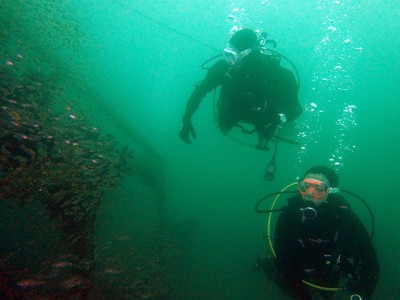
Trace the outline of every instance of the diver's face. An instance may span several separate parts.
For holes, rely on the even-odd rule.
[[[303,180],[299,184],[298,189],[301,194],[304,201],[307,202],[311,202],[318,206],[324,202],[327,198],[329,193],[329,182],[326,177],[321,174],[310,173],[305,176]]]

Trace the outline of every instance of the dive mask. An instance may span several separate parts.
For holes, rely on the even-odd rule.
[[[324,182],[319,180],[313,179],[302,179],[298,184],[298,189],[300,193],[304,196],[310,193],[310,191],[314,199],[321,199],[328,194],[330,190],[328,185]]]
[[[224,54],[225,58],[230,65],[233,66],[237,65],[243,58],[247,56],[251,53],[252,49],[246,49],[242,51],[237,50],[232,44],[228,43],[224,50]]]

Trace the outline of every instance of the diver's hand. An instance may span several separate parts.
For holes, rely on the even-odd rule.
[[[197,136],[191,121],[185,121],[184,123],[183,121],[179,134],[180,137],[185,143],[190,144],[192,143],[190,139],[190,134],[193,138],[197,138]]]
[[[273,119],[273,123],[279,126],[280,126],[287,122],[287,118],[285,114],[281,113],[280,114],[276,114]]]
[[[279,115],[278,113],[279,120],[279,124],[282,124],[287,122],[287,118],[285,114],[281,113]]]
[[[265,132],[269,132],[270,134],[268,135],[272,135],[273,131],[275,131],[276,128],[282,128],[282,125],[287,122],[287,118],[285,114],[281,113],[282,114],[276,114],[271,117],[268,121],[270,121],[263,127],[263,131]]]

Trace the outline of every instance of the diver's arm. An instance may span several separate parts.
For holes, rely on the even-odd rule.
[[[354,242],[355,253],[357,253],[361,260],[361,268],[359,272],[359,276],[358,280],[349,283],[349,289],[351,292],[355,292],[361,296],[363,300],[370,299],[377,285],[379,276],[379,263],[377,255],[373,245],[367,231],[362,223],[357,216],[353,214]]]
[[[221,60],[213,65],[208,72],[206,78],[196,86],[189,99],[186,105],[186,108],[182,120],[182,125],[179,134],[180,138],[187,144],[191,144],[191,140],[190,137],[196,138],[197,136],[195,130],[191,121],[192,117],[198,108],[202,100],[206,95],[207,93],[221,84],[224,72],[227,65],[226,62]]]
[[[183,116],[182,121],[183,123],[190,122],[192,117],[198,108],[203,98],[205,97],[209,90],[207,83],[204,81],[202,82],[196,86],[187,102],[185,112]]]
[[[193,115],[197,109],[201,101],[204,97],[207,91],[204,87],[205,86],[201,84],[196,87],[187,103],[185,112],[182,119],[182,125],[179,132],[180,137],[185,143],[190,144],[192,143],[191,138],[197,138],[197,134],[191,121]]]
[[[186,105],[185,112],[182,119],[183,123],[190,122],[192,117],[198,108],[202,100],[206,95],[209,92],[214,89],[221,84],[227,65],[225,61],[221,60],[214,64],[210,69],[207,74],[205,79],[198,84],[197,84],[190,97]]]
[[[289,209],[285,208],[281,213],[278,219],[275,230],[275,242],[276,264],[282,282],[288,293],[295,299],[312,299],[302,281],[299,263],[300,258],[295,251],[294,245],[296,241],[293,240],[292,236],[293,226],[295,226],[291,217]]]

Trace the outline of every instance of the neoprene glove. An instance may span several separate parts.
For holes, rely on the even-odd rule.
[[[180,137],[185,143],[190,144],[192,143],[190,139],[190,134],[192,137],[193,138],[197,138],[197,136],[191,121],[190,120],[188,121],[184,121],[180,130],[179,135]]]
[[[279,115],[278,113],[275,117],[275,124],[281,125],[282,124],[286,122],[287,120],[287,118],[285,114],[281,113]]]

